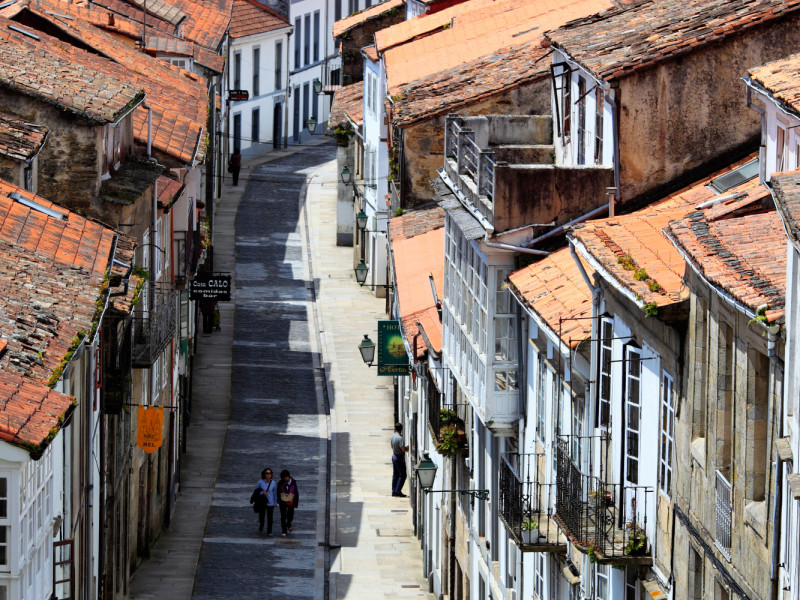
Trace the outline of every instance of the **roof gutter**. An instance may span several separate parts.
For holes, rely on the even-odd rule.
[[[136,109],[139,105],[143,105],[146,99],[146,94],[142,89],[139,95],[128,103],[128,105],[116,116],[112,122],[114,125],[118,124],[126,117]]]
[[[748,92],[751,90],[763,95],[772,100],[777,109],[785,115],[794,119],[800,119],[800,114],[789,111],[783,107],[781,102],[776,99],[772,93],[751,80],[749,77],[743,77],[742,80],[748,88]],[[761,114],[763,114],[762,110],[751,104],[748,106]]]
[[[524,298],[516,287],[512,285],[508,287],[516,302],[524,309],[526,314],[533,320],[540,329],[544,330],[554,346],[558,346],[560,352],[563,357],[568,358],[570,351],[569,344],[559,337],[557,333],[553,329],[533,308]],[[562,352],[562,346],[567,347]]]
[[[49,136],[50,132],[49,128],[45,133],[44,137],[40,145],[38,150],[32,155],[25,160],[30,161],[37,157],[38,155],[42,150]]]
[[[568,235],[568,239],[570,243],[579,253],[612,287],[638,307],[644,309],[645,304],[643,300],[637,297],[637,295],[620,283],[586,248],[576,237]],[[596,286],[589,286],[593,291]]]

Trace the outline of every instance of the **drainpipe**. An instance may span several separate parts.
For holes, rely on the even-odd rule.
[[[487,233],[482,241],[482,243],[489,247],[504,250],[528,254],[545,257],[550,255],[550,252],[520,246],[516,246],[508,244],[495,242],[490,242],[488,234]]]
[[[599,287],[595,286],[591,281],[588,275],[575,250],[574,245],[570,239],[569,244],[570,252],[575,262],[584,281],[589,289],[591,290],[594,299],[599,293]],[[595,337],[593,335],[593,340]]]
[[[614,163],[614,183],[616,190],[616,195],[615,202],[619,201],[621,194],[620,173],[619,140],[618,123],[619,125],[619,112],[620,110],[618,100],[615,95],[609,93],[607,97],[612,106],[612,129],[613,141]],[[614,89],[614,93],[619,93],[619,88]],[[607,91],[611,91],[610,85]]]
[[[148,110],[147,140],[147,153],[148,159],[153,160],[152,157],[152,108],[148,104],[142,103],[142,107]]]
[[[771,600],[777,600],[779,596],[779,572],[781,565],[779,564],[780,554],[782,507],[782,479],[783,463],[780,456],[776,456],[775,465],[775,495],[773,504],[772,525],[773,536],[772,540],[770,578],[771,582]],[[767,347],[773,373],[773,378],[778,366],[783,366],[776,354],[775,349],[780,333],[780,324],[770,324],[767,328],[768,343]],[[777,424],[778,428],[777,439],[783,438],[783,395],[780,396],[780,410]]]

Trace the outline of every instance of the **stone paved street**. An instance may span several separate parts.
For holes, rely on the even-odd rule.
[[[227,185],[215,212],[215,269],[232,271],[236,280],[232,302],[221,305],[223,331],[201,336],[195,364],[194,412],[182,486],[171,528],[155,543],[151,558],[138,568],[132,585],[131,598],[211,599],[234,598],[396,599],[431,598],[422,574],[419,541],[414,537],[408,501],[389,496],[391,469],[388,443],[393,421],[392,378],[380,378],[362,363],[356,347],[363,333],[374,334],[376,321],[385,317],[385,302],[355,283],[352,270],[352,248],[335,247],[335,205],[338,177],[333,159],[336,148],[319,140],[318,145],[292,149],[244,164],[240,188]],[[301,500],[291,537],[281,539],[278,511],[272,538],[261,532],[247,500],[264,465],[276,472],[287,467],[300,484]]]

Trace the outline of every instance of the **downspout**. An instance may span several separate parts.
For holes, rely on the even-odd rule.
[[[148,159],[152,161],[152,107],[145,103],[142,103],[141,106],[148,110],[147,131],[147,153]]]
[[[547,251],[534,249],[521,246],[516,246],[508,244],[495,242],[490,242],[488,232],[482,241],[483,244],[489,247],[504,250],[545,257],[551,254]]]
[[[612,129],[613,141],[614,163],[614,183],[616,190],[615,199],[615,203],[619,204],[621,200],[620,165],[619,138],[618,125],[619,127],[619,112],[620,110],[618,100],[615,95],[619,90],[619,86],[614,89],[615,94],[609,93],[608,99],[612,106]],[[609,84],[606,89],[610,92],[612,91]]]
[[[773,536],[772,540],[770,573],[771,585],[771,600],[778,600],[779,594],[779,570],[782,510],[782,480],[783,462],[776,452],[775,469],[775,495],[773,505],[772,526]],[[775,349],[780,333],[780,324],[770,324],[767,328],[768,343],[767,348],[774,379],[774,374],[779,366],[783,372],[783,363],[776,354]],[[783,438],[783,393],[779,399],[780,407],[777,420],[778,430],[776,438]]]

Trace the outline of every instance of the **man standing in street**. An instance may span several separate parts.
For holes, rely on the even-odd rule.
[[[403,438],[402,436],[403,426],[400,422],[395,425],[395,431],[391,438],[390,443],[393,452],[392,459],[393,472],[392,483],[392,496],[397,497],[408,497],[402,491],[402,489],[407,477],[405,458],[405,453],[408,448],[403,443]]]

